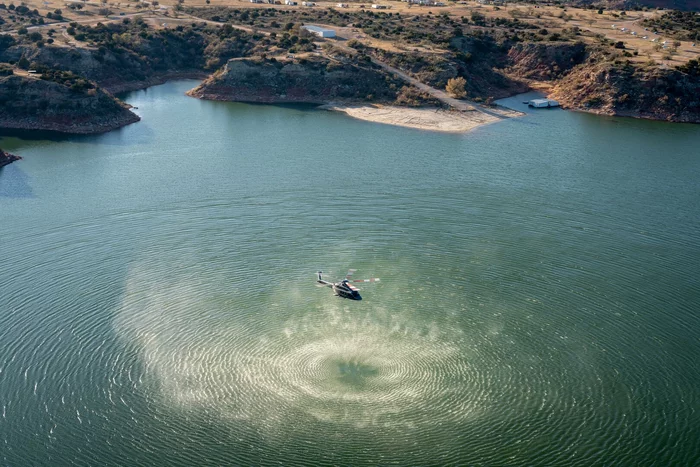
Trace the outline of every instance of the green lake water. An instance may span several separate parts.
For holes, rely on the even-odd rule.
[[[198,101],[182,94],[196,83],[183,80],[126,95],[143,121],[101,136],[30,139],[2,136],[0,146],[25,158],[0,170],[0,465],[183,465],[700,465],[700,126],[599,117],[557,110],[539,110],[462,135],[439,134],[370,123],[310,108],[264,106]],[[378,276],[382,282],[362,286],[363,301],[344,300],[313,284],[320,269],[330,278],[342,278],[350,267],[358,278]],[[522,96],[503,102],[523,111]]]

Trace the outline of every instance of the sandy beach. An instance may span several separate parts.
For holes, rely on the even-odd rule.
[[[354,105],[328,104],[321,107],[325,109],[343,112],[352,117],[363,120],[430,131],[457,133],[467,132],[480,126],[496,122],[506,118],[516,117],[523,114],[519,112],[503,108],[489,108],[490,115],[475,110],[466,112],[446,110],[435,108],[413,108],[378,105]]]

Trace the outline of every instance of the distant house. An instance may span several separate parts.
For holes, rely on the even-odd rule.
[[[333,38],[337,36],[335,30],[322,28],[317,26],[309,25],[305,25],[301,27],[311,33],[323,38]]]
[[[337,6],[339,8],[348,8],[349,6],[348,4],[344,3],[338,3]]]
[[[384,5],[376,4],[372,4],[371,7],[373,9],[388,9],[388,6]]]
[[[297,2],[293,0],[285,0],[285,5],[296,6],[297,6]]]
[[[312,2],[304,1],[303,3],[302,1],[302,6],[311,7],[317,6],[316,5],[316,3]]]

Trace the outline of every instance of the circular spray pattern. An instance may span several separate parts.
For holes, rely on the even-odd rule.
[[[280,450],[279,459],[290,457],[302,445],[318,456],[340,451],[356,457],[358,447],[366,447],[367,460],[376,461],[371,449],[381,449],[398,462],[431,463],[439,452],[445,464],[468,458],[499,465],[504,462],[503,440],[509,439],[508,456],[522,454],[534,463],[565,462],[567,449],[582,444],[581,427],[590,425],[614,440],[628,435],[627,414],[640,399],[659,396],[622,389],[613,406],[604,384],[606,366],[600,364],[606,352],[599,352],[582,338],[573,338],[559,330],[572,328],[570,315],[558,314],[550,329],[527,314],[518,315],[502,301],[475,312],[451,298],[442,302],[434,291],[417,290],[414,300],[432,309],[409,309],[410,300],[396,300],[392,309],[366,300],[359,304],[327,294],[311,298],[291,288],[265,294],[251,286],[238,288],[217,297],[216,292],[226,286],[213,275],[191,273],[186,281],[145,270],[132,270],[113,324],[118,335],[138,352],[139,359],[119,360],[115,373],[143,378],[143,389],[180,413],[198,412],[216,420],[238,440],[253,436],[269,451]],[[527,440],[547,437],[552,450],[532,450]],[[638,450],[631,447],[620,455],[633,456]],[[388,291],[385,284],[384,296],[402,296]],[[598,459],[600,451],[592,451],[590,459]],[[607,417],[597,418],[600,411],[607,411]],[[643,379],[635,387],[646,388]],[[447,309],[447,302],[460,306]]]
[[[440,423],[474,415],[483,397],[464,351],[456,345],[461,332],[455,327],[407,321],[400,312],[392,314],[380,309],[364,310],[336,297],[324,295],[323,302],[305,313],[291,313],[283,320],[284,313],[270,309],[260,312],[257,319],[243,319],[213,328],[190,321],[187,311],[207,300],[193,284],[149,285],[136,273],[130,281],[115,326],[119,334],[138,343],[147,371],[157,377],[158,386],[166,398],[178,405],[215,411],[225,418],[244,418],[266,426],[277,426],[304,414],[318,420],[342,423],[358,427],[376,425],[385,427]]]

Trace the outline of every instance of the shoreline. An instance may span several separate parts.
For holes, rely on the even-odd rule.
[[[170,81],[192,79],[203,80],[212,75],[204,71],[196,70],[190,71],[176,72],[170,72],[157,75],[142,81],[124,82],[118,82],[111,84],[102,84],[98,83],[102,89],[114,95],[121,94],[146,89],[153,86],[164,84]]]
[[[660,115],[652,115],[639,112],[627,111],[618,112],[580,107],[562,105],[560,109],[567,111],[578,112],[603,117],[626,118],[656,122],[660,122],[676,124],[681,124],[700,125],[700,118],[690,118],[686,120],[669,118],[664,118]]]
[[[329,103],[319,106],[320,109],[344,113],[353,118],[371,122],[435,132],[456,134],[468,132],[479,127],[490,124],[509,118],[520,117],[525,113],[501,107],[491,108],[489,115],[476,110],[464,112],[433,107],[412,108],[378,104],[357,104],[353,105],[337,103]]]
[[[351,118],[376,123],[441,133],[461,134],[505,119],[523,116],[525,113],[501,106],[490,107],[488,114],[477,110],[463,111],[433,107],[406,107],[389,104],[365,102],[312,102],[308,100],[276,99],[239,100],[232,101],[265,105],[286,104],[305,104],[316,105],[318,109],[344,113]],[[114,121],[89,122],[67,125],[56,122],[0,121],[0,129],[27,131],[47,131],[67,135],[91,135],[107,133],[142,120],[137,114],[131,113],[127,118],[118,118]],[[99,85],[103,90],[113,95],[136,91],[178,80],[197,79],[203,80],[212,75],[199,69],[181,72],[170,72],[157,75],[142,81],[113,83]],[[562,105],[563,110],[581,112],[599,116],[629,118],[674,123],[699,123],[692,120],[677,120],[648,115],[636,112],[613,112]],[[213,94],[205,95],[194,92],[196,87],[184,93],[193,98],[223,102],[232,102],[230,96]],[[548,96],[551,92],[551,85],[534,80],[528,83],[532,91],[539,91]],[[522,93],[517,93],[508,97],[514,97]],[[0,165],[8,165],[11,161]]]
[[[92,135],[103,134],[123,127],[141,120],[139,116],[125,109],[128,113],[107,120],[65,124],[57,122],[45,121],[38,119],[10,119],[7,121],[0,120],[0,129],[4,130],[37,131],[45,131],[68,135]]]

